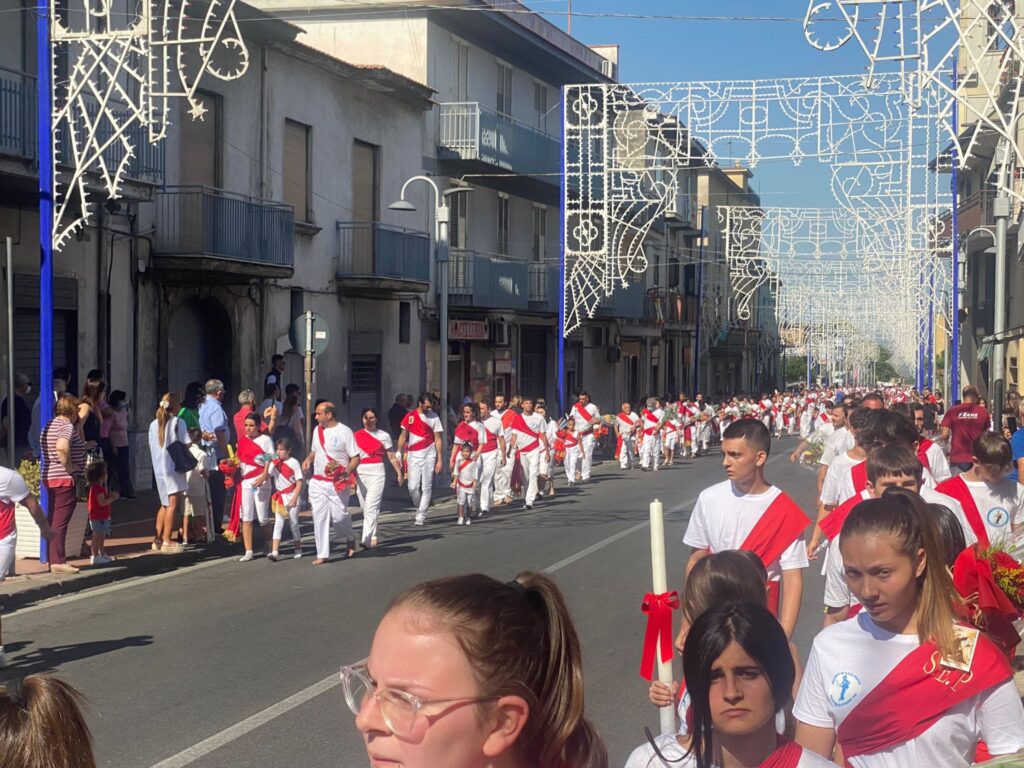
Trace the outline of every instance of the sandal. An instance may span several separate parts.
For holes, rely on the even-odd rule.
[[[154,537],[154,538],[151,544],[151,551],[160,551],[162,546],[162,539],[159,537]]]

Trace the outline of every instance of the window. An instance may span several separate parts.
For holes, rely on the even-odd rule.
[[[215,94],[199,91],[197,95],[207,110],[202,120],[193,120],[186,114],[179,114],[181,150],[181,160],[179,182],[182,186],[197,186],[220,187],[220,174],[221,158],[220,133],[221,97]]]
[[[446,196],[450,207],[449,240],[450,249],[464,249],[468,248],[467,225],[467,209],[469,194],[463,193],[459,193]]]
[[[411,304],[407,301],[399,302],[399,344],[409,344],[411,335]]]
[[[534,107],[537,117],[537,128],[542,131],[547,132],[548,98],[548,94],[546,85],[540,82],[534,81]]]
[[[353,196],[352,209],[355,222],[369,222],[378,220],[379,211],[378,162],[379,146],[356,140],[353,146],[352,171],[352,190]]]
[[[452,43],[452,59],[451,90],[453,102],[464,102],[468,100],[468,74],[469,46],[454,37]]]
[[[535,205],[533,209],[533,257],[535,262],[543,262],[546,257],[547,209],[543,206],[537,206]]]
[[[293,205],[296,221],[312,222],[310,173],[311,167],[310,137],[311,131],[310,126],[286,118],[284,136],[283,191],[284,202]]]
[[[508,196],[503,194],[499,194],[497,212],[497,253],[502,256],[508,256],[509,252],[509,205],[510,201]]]
[[[497,75],[496,108],[498,113],[507,116],[512,116],[512,78],[513,72],[512,68],[498,61],[497,66]]]
[[[293,320],[304,314],[304,295],[302,289],[291,288],[290,291],[290,311],[292,320]]]

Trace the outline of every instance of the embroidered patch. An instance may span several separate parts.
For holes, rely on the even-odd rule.
[[[862,688],[862,683],[859,677],[851,672],[838,672],[833,678],[829,687],[828,694],[829,700],[834,706],[841,707],[848,705],[858,698]]]
[[[1006,508],[996,507],[989,510],[986,515],[988,523],[995,527],[1005,527],[1009,522],[1010,516]]]

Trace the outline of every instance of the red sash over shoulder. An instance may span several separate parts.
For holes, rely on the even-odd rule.
[[[990,640],[981,635],[978,639],[970,671],[962,672],[940,664],[940,652],[934,644],[926,643],[910,653],[876,686],[859,702],[837,729],[838,740],[847,761],[854,756],[874,753],[908,741],[924,733],[954,706],[1012,678],[1012,670],[1007,659]]]
[[[855,506],[864,500],[862,493],[857,493],[856,495],[848,499],[830,512],[821,522],[819,526],[827,539],[834,540],[839,534],[846,519]]]
[[[403,420],[402,425],[411,435],[419,439],[415,441],[410,441],[408,448],[409,451],[417,451],[424,450],[434,445],[433,432],[432,428],[422,416],[419,410],[417,409],[409,412]]]
[[[377,464],[382,463],[386,452],[384,444],[365,429],[357,431],[354,435],[355,441],[361,452],[366,455],[361,460],[360,464]]]
[[[539,433],[532,430],[528,425],[522,415],[517,413],[512,423],[512,428],[517,431],[528,436],[533,441],[517,449],[517,453],[528,453],[534,450],[539,444]]]
[[[455,430],[455,436],[463,442],[470,444],[472,450],[475,451],[479,448],[479,434],[476,428],[464,421],[460,421]]]
[[[285,505],[284,497],[293,492],[297,485],[294,472],[290,466],[285,462],[279,459],[273,459],[273,465],[277,470],[286,483],[290,483],[285,487],[274,491],[272,495],[272,500],[282,507]]]
[[[860,493],[866,489],[868,480],[866,471],[867,467],[866,459],[851,467],[850,472],[855,495]]]
[[[590,434],[594,427],[588,423],[595,417],[577,401],[574,405],[574,409],[584,421],[579,426],[578,432],[582,435]]]
[[[930,463],[927,453],[933,444],[933,442],[926,438],[922,438],[919,442],[917,448],[917,456],[926,470],[931,470]]]
[[[461,479],[462,472],[469,466],[475,462],[474,458],[460,462],[457,471],[457,483],[459,487],[466,489],[470,489],[474,487],[473,482],[466,484]]]
[[[794,742],[789,740],[782,736],[779,736],[779,745],[775,751],[765,760],[760,764],[759,768],[796,768],[803,754],[803,748]]]
[[[649,424],[655,425],[651,427],[645,426],[642,433],[646,436],[650,436],[656,434],[658,430],[659,419],[655,415],[645,408],[642,412],[644,420]]]
[[[484,443],[481,449],[481,453],[487,454],[495,451],[498,447],[498,434],[490,432],[485,423],[484,426],[484,430],[486,438]]]
[[[766,567],[776,560],[803,532],[811,522],[795,502],[782,491],[767,508],[739,548],[751,551],[759,556]],[[769,585],[769,608],[777,616],[779,603],[779,581],[771,581]]]
[[[945,481],[937,486],[936,490],[957,500],[961,504],[966,518],[977,537],[979,544],[984,548],[990,546],[988,534],[976,503],[971,495],[970,490],[961,476],[956,476]]]

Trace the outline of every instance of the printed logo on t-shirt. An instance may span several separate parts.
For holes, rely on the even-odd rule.
[[[851,704],[859,696],[862,686],[860,678],[852,672],[838,672],[833,678],[829,687],[828,695],[830,701],[834,706],[841,707]]]
[[[338,448],[342,446],[342,442],[341,437],[333,436],[327,441],[332,448]]]
[[[1009,522],[1010,516],[1006,508],[996,507],[989,510],[986,515],[988,523],[994,527],[1005,527]]]

